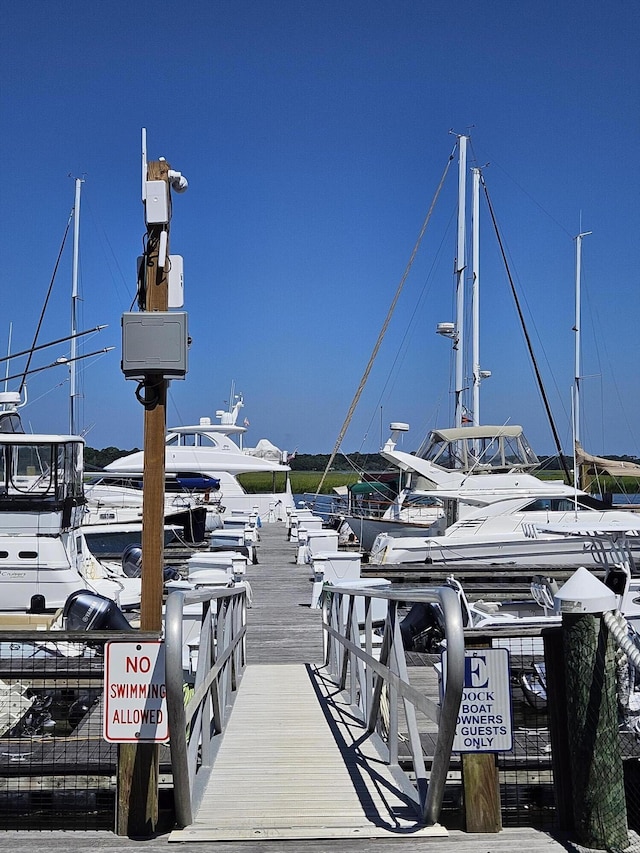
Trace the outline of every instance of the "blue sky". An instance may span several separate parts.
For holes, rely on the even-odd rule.
[[[250,444],[265,436],[288,450],[311,453],[331,451],[458,134],[471,133],[470,165],[482,166],[562,441],[571,450],[570,390],[574,371],[575,234],[592,230],[583,243],[583,444],[592,452],[640,454],[638,213],[640,116],[640,6],[630,2],[432,2],[428,0],[211,0],[195,2],[5,0],[0,38],[0,141],[4,169],[0,193],[0,247],[3,259],[0,293],[0,349],[5,351],[11,323],[13,352],[30,346],[75,194],[73,178],[83,176],[80,249],[81,329],[107,322],[109,328],[81,345],[87,353],[113,344],[115,352],[80,362],[81,416],[89,446],[141,446],[143,413],[120,369],[120,318],[135,299],[135,264],[145,230],[140,194],[140,132],[146,126],[150,160],[163,156],[189,179],[189,192],[174,199],[170,251],[184,256],[186,304],[192,341],[188,379],[171,383],[168,422],[189,423],[222,407],[232,384],[245,395]],[[377,451],[392,419],[412,424],[405,448],[414,449],[429,428],[452,423],[451,345],[434,333],[437,322],[454,320],[453,272],[457,168],[454,163],[343,446],[347,450]],[[481,258],[481,364],[493,374],[482,386],[481,421],[523,424],[536,451],[555,452],[485,207],[483,211]],[[58,367],[32,377],[24,418],[35,431],[68,430],[68,370]],[[68,241],[41,333],[41,341],[59,338],[70,328],[71,245]],[[65,354],[64,346],[33,359],[37,367]]]

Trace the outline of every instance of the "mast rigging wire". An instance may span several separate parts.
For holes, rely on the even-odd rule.
[[[12,380],[23,376],[23,377],[44,371],[56,366],[68,365],[69,363],[78,361],[87,358],[112,351],[116,347],[110,346],[93,352],[76,356],[72,358],[65,357],[50,363],[50,364],[35,368],[7,377],[7,380]]]
[[[327,475],[339,450],[352,418],[385,335],[397,303],[420,246],[453,159],[458,145],[457,141],[449,157],[441,178],[411,254],[392,301],[355,395],[352,402],[316,491],[315,500],[317,499]]]
[[[518,315],[539,388],[558,454],[565,476],[567,484],[571,484],[571,477],[565,456],[563,452],[558,433],[544,386],[529,334],[525,322],[519,299],[511,273],[492,204],[484,178],[481,172],[480,178],[494,229],[500,250]]]
[[[17,353],[13,353],[3,357],[0,357],[0,363],[4,362],[50,347],[67,341],[71,339],[98,332],[107,327],[106,325],[99,325],[88,330],[77,332],[72,335],[68,335],[50,342],[36,346],[30,348]]]
[[[74,214],[74,210],[72,207],[67,223],[48,289],[44,304],[42,309],[29,354],[21,380],[18,393],[22,393],[26,381],[26,377],[29,372],[30,365],[33,353],[35,350],[37,341],[40,331],[57,272],[61,259],[71,223]],[[10,378],[18,378],[20,375]]]

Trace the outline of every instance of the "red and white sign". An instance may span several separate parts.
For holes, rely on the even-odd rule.
[[[125,643],[111,641],[105,644],[104,712],[103,725],[103,735],[106,741],[117,743],[136,742],[166,742],[169,738],[165,673],[165,644],[160,641]]]

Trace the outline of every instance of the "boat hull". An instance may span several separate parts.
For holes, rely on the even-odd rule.
[[[434,538],[418,537],[378,537],[370,556],[370,563],[381,565],[412,563],[449,566],[464,565],[475,565],[479,568],[494,567],[509,567],[539,569],[548,568],[604,568],[603,552],[590,536],[575,536],[569,537],[541,536],[534,539],[520,537],[511,539],[499,538],[477,542],[460,541],[447,537]],[[634,561],[640,559],[640,542],[636,536],[630,540]]]

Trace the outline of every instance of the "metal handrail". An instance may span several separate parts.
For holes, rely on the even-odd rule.
[[[326,584],[323,593],[323,617],[325,666],[337,680],[340,689],[350,688],[352,705],[365,724],[369,735],[386,731],[386,736],[380,739],[385,745],[390,768],[405,790],[411,793],[422,822],[429,826],[437,823],[442,805],[464,681],[464,636],[460,603],[454,591],[447,587],[425,587],[418,590],[392,590]],[[410,684],[407,670],[398,614],[398,604],[411,601],[440,605],[444,617],[447,654],[442,674],[443,694],[439,705]],[[400,697],[404,703],[415,784],[399,766],[397,702]],[[416,709],[439,725],[430,775],[428,780],[417,721]],[[373,653],[373,632],[372,603],[376,598],[388,601],[379,660]],[[385,686],[389,696],[388,720],[382,718],[382,695]],[[358,598],[364,600],[364,624],[359,624],[355,603]]]
[[[165,625],[167,710],[168,714],[176,823],[183,828],[192,823],[211,771],[217,744],[227,722],[246,662],[246,622],[247,592],[245,586],[215,587],[193,591],[174,591],[167,598]],[[202,620],[193,693],[187,700],[185,693],[185,675],[183,663],[183,631],[184,609],[186,604],[202,604]]]

